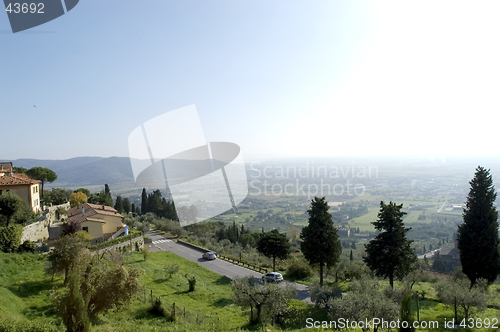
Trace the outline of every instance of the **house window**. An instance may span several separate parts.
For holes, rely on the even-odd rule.
[[[82,227],[82,230],[86,232],[88,232],[88,227]]]
[[[35,199],[34,202],[34,206],[38,206],[38,199]]]
[[[36,194],[36,187],[31,188],[34,190],[32,190],[34,195],[35,192]]]

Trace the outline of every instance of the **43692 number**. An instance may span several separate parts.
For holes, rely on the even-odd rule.
[[[44,13],[43,8],[44,10],[44,3],[40,3],[36,4],[37,3],[9,3],[7,7],[6,6],[6,10],[9,14],[12,13],[18,14],[19,13]]]

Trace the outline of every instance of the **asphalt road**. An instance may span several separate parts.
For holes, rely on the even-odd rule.
[[[159,250],[163,250],[170,251],[182,257],[197,263],[202,266],[217,273],[228,277],[232,279],[236,277],[251,276],[260,280],[262,276],[262,274],[220,259],[209,261],[202,258],[202,252],[182,244],[166,238],[159,234],[150,231],[146,234],[153,240],[152,247],[152,251]],[[311,303],[309,290],[307,286],[295,283],[291,283],[297,287],[297,296],[294,298]]]

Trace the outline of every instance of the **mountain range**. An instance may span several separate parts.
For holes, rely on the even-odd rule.
[[[57,174],[58,179],[49,186],[54,187],[77,186],[96,185],[126,183],[134,183],[134,179],[129,157],[110,157],[106,158],[100,157],[77,157],[65,160],[50,160],[28,159],[19,159],[12,161],[14,167],[18,167],[33,168],[31,167],[39,166],[51,169]]]

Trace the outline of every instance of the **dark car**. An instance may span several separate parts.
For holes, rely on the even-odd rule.
[[[262,280],[266,282],[281,282],[284,280],[283,277],[280,273],[275,272],[271,272],[262,276]]]
[[[214,260],[216,259],[216,255],[215,253],[210,251],[211,252],[208,252],[204,253],[202,257],[207,260]]]

